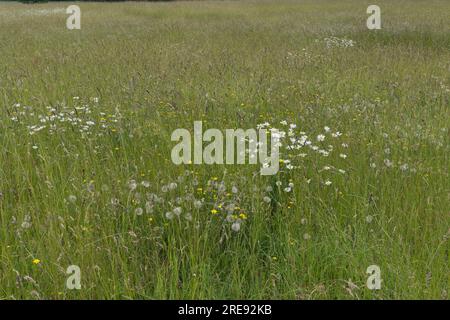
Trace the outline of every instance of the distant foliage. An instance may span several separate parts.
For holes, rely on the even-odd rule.
[[[68,2],[70,1],[74,2],[71,0],[18,0],[23,3],[29,3],[27,4],[34,3],[43,3],[54,2],[59,1],[57,2],[66,1]],[[163,2],[176,1],[174,0],[135,0],[133,1],[152,2]],[[123,0],[97,0],[95,1],[102,2],[126,2]],[[78,0],[82,2],[92,1],[93,0]]]

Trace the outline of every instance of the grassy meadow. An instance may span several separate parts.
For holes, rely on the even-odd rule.
[[[66,2],[29,5],[0,1],[0,299],[443,299],[447,299],[450,286],[450,2],[445,0],[375,1],[381,9],[382,30],[367,30],[367,8],[374,1],[289,0],[197,1],[162,3],[81,3],[81,30],[66,29]],[[260,165],[174,165],[171,159],[171,133],[179,127],[192,131],[195,120],[201,120],[205,128],[229,129],[265,127],[283,129],[286,135],[281,148],[280,172],[272,176],[260,176]],[[68,266],[77,264],[81,271],[81,290],[69,290],[66,285]],[[381,290],[369,290],[366,284],[370,264],[381,267]]]

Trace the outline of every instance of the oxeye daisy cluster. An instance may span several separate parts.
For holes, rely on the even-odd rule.
[[[341,141],[342,137],[342,133],[337,130],[332,130],[329,126],[324,126],[322,131],[315,134],[309,134],[297,127],[296,123],[290,123],[286,120],[281,120],[276,128],[279,136],[280,158],[280,170],[279,174],[280,178],[277,182],[277,186],[283,185],[284,192],[291,192],[294,186],[292,181],[282,181],[286,177],[289,179],[300,170],[304,172],[309,172],[311,177],[305,177],[308,183],[311,181],[313,171],[321,176],[321,182],[326,186],[332,185],[333,176],[337,174],[344,175],[347,171],[340,166],[345,165],[345,161],[348,157],[347,150],[348,144]],[[270,123],[266,122],[258,125],[258,128],[262,128],[269,129],[273,132],[275,128]]]
[[[328,49],[333,48],[346,48],[355,46],[356,42],[350,39],[334,37],[335,36],[330,36],[332,37],[327,37],[323,39],[323,40],[325,44]]]
[[[108,132],[115,132],[118,123],[121,118],[121,113],[117,110],[113,113],[102,112],[99,108],[99,99],[95,97],[90,99],[86,102],[82,102],[79,97],[74,97],[71,106],[63,103],[53,106],[47,106],[43,112],[30,106],[24,106],[19,103],[14,104],[10,112],[11,115],[10,120],[18,124],[25,126],[30,136],[43,132],[50,134],[63,133],[68,131],[77,132],[83,137],[87,137],[94,134],[101,136]]]

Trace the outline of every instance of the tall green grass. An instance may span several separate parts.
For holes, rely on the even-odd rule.
[[[66,30],[65,3],[34,5],[0,3],[0,144],[0,297],[6,299],[163,299],[167,298],[344,299],[447,299],[449,290],[450,170],[450,4],[446,1],[378,1],[382,14],[382,30],[370,31],[365,26],[367,2],[355,1],[214,1],[163,3],[80,3],[82,14],[81,30]],[[194,120],[201,120],[209,128],[253,128],[266,121],[276,127],[285,119],[314,138],[327,126],[344,134],[332,143],[336,150],[328,157],[306,157],[300,168],[270,177],[259,177],[259,166],[175,166],[170,159],[172,131],[178,128],[192,129]],[[31,135],[29,126],[40,125],[38,115],[54,117],[67,109],[84,121],[94,120],[95,124],[81,134],[80,126],[61,121],[51,134],[49,126]],[[224,208],[211,212],[224,199],[238,203],[244,220],[238,233],[224,219]],[[70,264],[81,267],[82,290],[67,290],[65,270]],[[382,290],[372,291],[366,287],[368,265],[381,266]],[[163,204],[155,204],[153,213],[136,214],[136,208],[144,208],[148,192],[165,199]],[[326,48],[326,37],[355,40],[355,46]],[[181,218],[167,219],[164,214],[174,206],[183,207]],[[205,200],[202,208],[195,208],[185,197]],[[322,170],[328,164],[345,170],[345,174]],[[164,185],[177,182],[176,189],[163,193]],[[290,193],[282,190],[290,181],[295,185]],[[222,180],[226,187],[224,194],[216,189]],[[262,200],[265,194],[271,198],[270,205]],[[189,210],[192,222],[184,217]],[[139,185],[148,180],[150,187]],[[85,104],[92,113],[85,114]]]

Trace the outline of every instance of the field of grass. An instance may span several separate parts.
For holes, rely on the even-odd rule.
[[[367,30],[367,8],[373,1],[289,0],[255,1],[201,1],[166,3],[81,3],[81,30],[66,30],[66,2],[32,5],[0,2],[0,299],[228,299],[448,299],[450,266],[450,1],[376,0],[381,9],[382,30]],[[179,127],[192,131],[194,120],[202,120],[205,128],[255,128],[260,123],[287,131],[281,150],[280,172],[273,176],[259,176],[259,165],[173,165],[171,133]],[[66,289],[66,268],[72,264],[81,267],[81,290]],[[368,290],[366,269],[371,265],[380,266],[382,282],[381,290]],[[289,136],[311,141],[311,145],[288,150]]]

